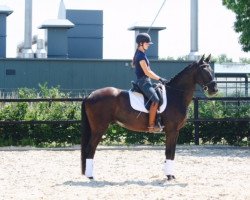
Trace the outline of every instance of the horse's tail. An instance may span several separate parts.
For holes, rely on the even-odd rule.
[[[91,131],[89,123],[88,117],[85,110],[85,103],[86,99],[87,98],[83,99],[81,110],[81,116],[82,120],[81,125],[81,133],[82,131],[81,138],[81,154],[82,170],[82,174],[86,173],[85,172],[86,166],[86,156],[87,146],[89,142],[91,135]]]

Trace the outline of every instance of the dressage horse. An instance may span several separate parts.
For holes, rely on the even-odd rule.
[[[94,91],[83,100],[82,107],[82,121],[83,119],[81,146],[81,151],[82,173],[86,176],[91,179],[94,177],[93,166],[93,160],[96,149],[103,135],[111,123],[116,123],[130,130],[141,132],[148,132],[148,113],[140,113],[131,107],[129,98],[128,91],[122,90],[112,87],[107,87]],[[189,105],[192,100],[195,90],[196,84],[200,85],[209,95],[215,94],[218,90],[217,85],[213,78],[213,70],[209,64],[210,62],[211,54],[205,59],[204,54],[199,61],[194,62],[188,66],[168,82],[165,85],[167,92],[167,97],[168,103],[166,109],[160,114],[161,116],[162,124],[164,127],[163,131],[166,133],[165,152],[166,159],[164,165],[165,174],[169,180],[174,179],[174,162],[176,145],[180,129],[184,126],[187,118],[187,110]]]

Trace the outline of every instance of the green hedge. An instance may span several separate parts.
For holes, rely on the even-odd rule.
[[[17,145],[48,146],[63,146],[79,144],[81,135],[80,130],[80,124],[75,124],[65,125],[59,124],[48,125],[44,124],[28,125],[21,124],[19,125],[4,125],[0,126],[0,146]],[[81,102],[37,102],[35,103],[0,103],[0,121],[13,120],[80,120],[81,116]],[[214,144],[223,143],[233,145],[249,145],[246,139],[250,137],[250,122],[211,122],[203,123],[200,123],[200,139],[202,143],[207,143]],[[165,144],[165,134],[159,134],[139,133],[130,131],[117,125],[110,125],[110,126],[103,138],[102,143],[105,144]],[[237,103],[227,103],[216,101],[199,102],[199,117],[204,118],[246,117],[250,117],[250,105],[246,103],[239,106]],[[40,91],[24,88],[18,90],[18,98],[62,98],[69,97],[70,94],[61,93],[59,87],[48,88],[46,84],[40,86]],[[178,141],[179,144],[187,144],[194,143],[194,123],[188,122],[183,129],[181,129]],[[193,118],[193,103],[189,108],[189,117]]]
[[[46,146],[46,145],[53,146],[59,146],[66,145],[75,144],[79,143],[80,133],[80,125],[76,124],[71,125],[55,124],[51,125],[43,124],[30,125],[19,124],[15,125],[2,125],[0,128],[0,146],[15,145],[23,145]],[[41,121],[44,120],[80,120],[81,112],[81,104],[78,102],[43,102],[25,103],[5,103],[0,105],[0,121],[17,120],[26,120],[24,121],[37,120]],[[32,89],[23,88],[18,91],[18,98],[64,98],[69,97],[70,94],[67,94],[60,92],[59,88],[48,88],[46,84],[44,85],[40,85],[40,90],[38,93],[36,90]]]
[[[213,143],[211,144],[224,143],[222,142],[232,145],[247,145],[247,141],[250,137],[250,122],[201,122],[200,125],[200,131],[199,135],[203,143]],[[250,116],[250,106],[249,102],[245,102],[238,104],[238,102],[231,102],[209,101],[204,101],[199,104],[199,117],[202,118],[249,118]]]

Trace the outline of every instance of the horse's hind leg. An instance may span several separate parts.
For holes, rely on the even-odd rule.
[[[99,143],[101,139],[102,134],[94,134],[94,136],[91,135],[91,137],[88,144],[87,145],[84,152],[86,165],[85,171],[84,173],[88,178],[93,179],[94,175],[94,169],[93,160],[97,146]]]
[[[105,132],[108,127],[108,123],[107,125],[101,127],[98,131],[96,130],[92,131],[91,134],[90,139],[87,145],[86,146],[84,153],[84,155],[86,163],[86,168],[84,173],[87,178],[93,179],[94,177],[94,165],[93,161],[97,146],[100,142],[102,138],[102,136]]]

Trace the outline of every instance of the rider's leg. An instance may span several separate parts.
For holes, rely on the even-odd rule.
[[[157,126],[155,126],[157,111],[159,105],[159,101],[160,101],[158,96],[152,84],[152,83],[149,78],[143,78],[145,79],[138,80],[138,85],[143,92],[152,103],[150,107],[149,114],[149,132],[157,132],[161,131],[161,127]]]
[[[155,123],[156,121],[156,117],[157,111],[159,104],[155,102],[152,102],[151,107],[150,105],[149,116],[149,128],[148,126],[149,132],[157,132],[161,131],[161,129],[158,125],[157,127]]]

